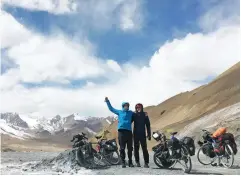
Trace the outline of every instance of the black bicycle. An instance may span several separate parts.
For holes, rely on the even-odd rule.
[[[153,158],[156,165],[161,168],[173,168],[177,162],[178,163],[182,166],[183,171],[186,173],[190,173],[192,166],[191,158],[189,152],[189,151],[185,145],[185,144],[178,140],[175,136],[178,133],[176,132],[170,134],[172,135],[171,139],[167,140],[166,135],[157,131],[152,133],[154,134],[152,135],[155,140],[159,142],[160,143],[152,148],[154,152],[154,156]]]
[[[87,138],[85,133],[82,132],[81,134],[75,135],[71,141],[72,143],[77,137],[77,141],[74,142],[73,147],[75,149],[76,155],[76,160],[79,165],[87,167],[92,167],[93,169],[93,165],[104,166],[110,165],[115,165],[120,163],[120,157],[118,151],[117,144],[115,139],[109,140],[100,140],[99,141],[100,137],[97,137],[98,141],[97,143],[93,143],[88,141],[88,138]],[[96,149],[93,148],[93,144],[96,144]]]
[[[107,163],[103,162],[102,159],[103,157],[92,147],[92,143],[88,141],[88,138],[87,138],[85,133],[81,132],[83,133],[75,135],[71,141],[72,142],[74,142],[74,144],[72,146],[76,155],[76,160],[78,164],[87,168],[95,168],[101,166],[107,166]],[[73,141],[76,139],[77,137],[77,139],[75,142]]]

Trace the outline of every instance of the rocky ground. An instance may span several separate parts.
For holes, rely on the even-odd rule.
[[[67,151],[61,153],[47,152],[7,152],[1,153],[1,174],[38,174],[52,174],[56,175],[63,174],[84,174],[93,175],[130,175],[128,174],[137,175],[157,175],[161,174],[170,175],[177,175],[184,174],[180,166],[176,165],[174,169],[160,169],[154,164],[153,159],[153,153],[150,153],[150,169],[142,168],[128,168],[122,169],[121,166],[112,166],[108,168],[100,169],[86,169],[77,165],[77,164],[74,160],[74,153]],[[196,174],[209,175],[207,174],[216,175],[229,175],[231,174],[236,175],[240,175],[240,154],[238,153],[235,157],[235,163],[233,169],[228,169],[220,167],[204,166],[200,164],[197,160],[196,156],[193,156],[192,159],[193,168],[190,174]]]

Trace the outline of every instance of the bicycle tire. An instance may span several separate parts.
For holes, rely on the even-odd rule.
[[[106,154],[105,150],[104,152],[103,150],[103,154],[102,154],[104,158],[108,163],[112,165],[116,165],[120,164],[120,160],[121,161],[119,152],[117,150],[110,153],[111,154]],[[107,156],[112,154],[115,153],[117,154],[117,161],[116,161],[110,160],[112,159],[107,157]]]
[[[204,143],[199,149],[197,153],[197,158],[200,164],[201,163],[203,165],[211,165],[215,160],[216,159],[212,159],[211,162],[207,163],[203,163],[205,162],[201,161],[200,156],[200,152],[202,152],[204,147],[207,145],[211,145],[207,143]],[[216,157],[215,156],[215,158],[216,158]],[[210,157],[210,159],[211,159],[211,158]]]
[[[172,167],[175,162],[173,161],[168,161],[170,162],[167,161],[163,161],[165,160],[161,161],[160,161],[157,155],[160,153],[155,153],[153,156],[154,163],[160,168],[168,168]]]
[[[227,166],[227,165],[223,163],[223,156],[221,157],[221,161],[224,166],[224,167],[229,168],[231,168],[233,166],[234,160],[234,153],[232,148],[229,144],[225,144],[224,147],[225,153],[227,148],[230,152],[229,157],[231,154],[232,159],[231,160],[231,165]]]
[[[185,151],[182,153],[182,154],[181,158],[185,157],[188,161],[187,161],[189,164],[188,168],[184,168],[183,171],[184,169],[184,173],[190,173],[190,172],[192,169],[192,163],[191,158],[189,153],[189,149],[188,151],[187,147],[183,146],[182,145],[181,150]],[[183,156],[184,153],[185,156]],[[186,161],[185,162],[186,164]]]

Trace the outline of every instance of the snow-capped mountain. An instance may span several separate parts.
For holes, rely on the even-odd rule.
[[[12,137],[22,139],[28,138],[33,136],[32,135],[26,132],[25,132],[24,128],[19,127],[12,125],[8,123],[3,119],[0,119],[0,133],[2,134],[6,134]]]
[[[94,135],[100,131],[105,127],[113,123],[117,119],[114,117],[85,117],[81,116],[77,113],[75,113],[66,117],[62,117],[59,115],[57,115],[51,119],[47,119],[43,117],[39,117],[33,116],[27,114],[7,113],[1,113],[1,124],[0,122],[1,133],[11,135],[12,137],[25,138],[31,137],[40,138],[53,138],[51,137],[63,139],[63,136],[68,139],[74,135],[81,132],[85,132],[90,136]]]
[[[1,114],[0,120],[1,119],[2,119],[6,121],[6,123],[9,123],[15,126],[26,128],[28,128],[28,124],[21,118],[20,117],[17,113],[5,113]]]
[[[53,127],[54,131],[58,131],[56,130],[62,129],[65,121],[65,119],[64,119],[59,115],[56,116],[49,121],[50,125]]]

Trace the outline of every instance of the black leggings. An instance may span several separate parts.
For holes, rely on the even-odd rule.
[[[127,144],[128,153],[128,157],[130,163],[132,160],[132,149],[133,151],[132,142],[133,144],[132,137],[132,131],[126,130],[118,130],[118,137],[120,149],[120,156],[123,163],[125,160],[125,149]]]
[[[149,154],[147,148],[147,144],[145,135],[141,136],[143,135],[137,136],[139,135],[134,135],[134,149],[135,161],[138,162],[139,162],[139,151],[140,145],[141,145],[143,153],[144,161],[144,162],[148,164],[149,162]]]

